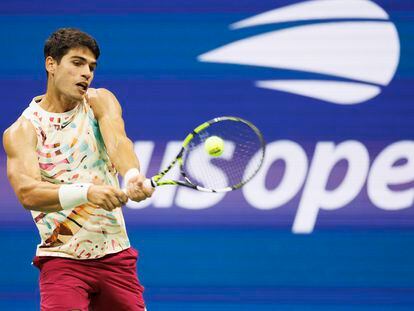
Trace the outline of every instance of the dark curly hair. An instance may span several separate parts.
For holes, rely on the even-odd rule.
[[[60,28],[50,35],[50,36],[46,41],[44,47],[44,54],[45,60],[49,55],[59,63],[64,55],[72,48],[85,47],[89,49],[94,55],[97,60],[100,54],[100,50],[97,41],[93,37],[86,33],[78,29],[74,28]]]

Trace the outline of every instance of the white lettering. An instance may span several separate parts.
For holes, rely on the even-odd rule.
[[[303,188],[292,229],[294,233],[308,233],[313,232],[320,210],[328,211],[347,206],[359,194],[367,179],[367,194],[373,205],[385,210],[397,210],[412,207],[414,203],[414,141],[399,141],[388,146],[375,158],[369,171],[369,155],[366,147],[358,141],[346,141],[336,145],[332,142],[317,142],[310,166],[308,158],[303,148],[296,142],[285,140],[268,143],[263,166],[256,176],[242,188],[243,195],[249,205],[260,210],[269,210],[281,207],[297,196]],[[225,197],[226,193],[203,193],[184,187],[167,186],[159,187],[152,198],[139,203],[129,201],[127,206],[137,210],[151,205],[156,208],[169,208],[173,205],[190,210],[198,210],[215,206]],[[186,161],[185,166],[191,173],[190,180],[194,179],[197,184],[210,183],[208,176],[218,180],[226,181],[228,177],[221,168],[213,162],[217,159],[209,157],[200,144],[200,149],[193,151],[191,156]],[[150,161],[154,156],[155,143],[151,141],[135,142],[135,151],[140,159],[142,172],[147,173]],[[182,146],[180,141],[171,141],[166,146],[160,170],[170,164]],[[178,164],[165,177],[169,179],[182,179]],[[227,141],[223,158],[230,159],[234,151],[234,145]],[[275,161],[284,161],[284,170],[277,175],[273,175],[274,170],[280,168]],[[245,171],[247,175],[251,174],[254,167],[249,165]],[[220,188],[220,183],[214,186]]]
[[[266,210],[277,208],[285,204],[295,196],[302,186],[305,179],[308,167],[308,160],[306,155],[301,146],[294,142],[285,140],[269,143],[266,148],[266,156],[262,168],[253,179],[242,188],[244,196],[250,205],[259,209]],[[285,171],[281,181],[275,189],[267,189],[266,184],[266,180],[270,167],[278,160],[283,160],[285,163]]]
[[[335,147],[334,143],[330,142],[319,142],[316,147],[315,153],[310,168],[308,177],[303,192],[293,226],[293,232],[298,233],[309,233],[313,231],[319,211],[320,209],[329,210],[340,208],[351,202],[359,193],[365,181],[369,166],[369,155],[364,145],[356,141],[346,141]],[[342,183],[333,190],[328,191],[326,187],[330,174],[336,163],[343,159],[347,160],[348,164],[348,169]]]
[[[414,187],[404,190],[394,191],[389,188],[389,185],[400,185],[406,183],[414,183],[414,141],[401,141],[393,144],[384,149],[373,162],[369,176],[367,185],[368,195],[372,203],[385,210],[397,210],[413,206],[414,200]],[[397,161],[405,158],[406,162],[402,165],[394,166]]]

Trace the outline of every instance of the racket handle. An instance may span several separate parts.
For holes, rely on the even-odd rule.
[[[150,188],[155,188],[156,186],[152,180],[153,179],[147,179],[149,178],[145,179],[144,183],[143,183],[145,187]]]
[[[145,178],[143,185],[148,188],[155,188],[156,186],[152,180],[147,178],[146,180]],[[125,188],[120,189],[126,194],[127,193],[127,189]]]

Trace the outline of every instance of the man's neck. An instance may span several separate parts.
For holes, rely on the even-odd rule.
[[[55,113],[63,113],[71,110],[75,108],[81,101],[78,101],[71,99],[64,95],[55,91],[52,91],[48,88],[47,92],[41,100],[39,104],[41,108],[47,111]]]

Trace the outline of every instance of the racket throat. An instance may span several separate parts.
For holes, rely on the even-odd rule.
[[[157,185],[155,181],[154,182],[153,178],[147,179],[149,178],[145,179],[144,184],[145,187],[148,188],[153,188],[157,187]]]

